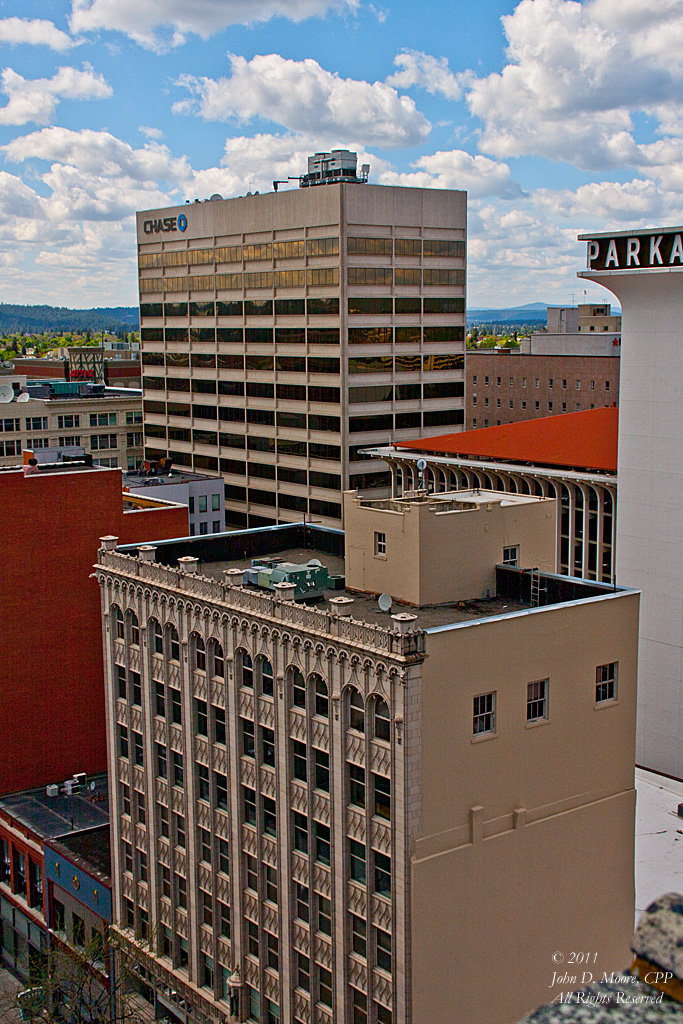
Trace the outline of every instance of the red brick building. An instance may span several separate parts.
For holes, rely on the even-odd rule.
[[[589,410],[618,404],[620,359],[618,354],[613,356],[522,353],[517,350],[496,349],[466,352],[466,430],[477,429],[565,413]]]
[[[100,602],[98,586],[89,578],[102,535],[117,535],[122,543],[183,536],[188,533],[188,509],[182,506],[156,501],[124,512],[121,470],[96,468],[76,464],[42,468],[39,474],[24,476],[23,468],[0,470],[0,553],[3,580],[0,589],[0,618],[2,641],[0,678],[0,794],[65,780],[75,772],[91,773],[107,770]]]

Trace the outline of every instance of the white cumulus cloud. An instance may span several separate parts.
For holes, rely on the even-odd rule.
[[[459,100],[462,95],[461,77],[450,71],[447,58],[443,57],[438,58],[420,51],[406,50],[394,57],[394,63],[400,70],[394,73],[385,80],[387,84],[403,89],[418,86],[433,94],[440,94],[451,100]]]
[[[8,97],[8,103],[0,109],[0,125],[21,125],[29,123],[46,124],[52,119],[60,99],[83,100],[103,99],[112,95],[112,88],[101,75],[88,68],[81,70],[71,67],[60,67],[52,78],[27,80],[10,68],[5,68],[0,76],[0,91]]]
[[[452,150],[426,155],[414,162],[413,167],[421,169],[406,173],[400,173],[386,169],[380,176],[380,183],[385,184],[425,188],[466,190],[472,198],[495,195],[503,199],[514,199],[522,196],[522,191],[518,183],[513,179],[508,165],[479,155],[473,156],[463,150]]]
[[[0,44],[16,45],[20,44],[37,45],[44,45],[53,50],[62,52],[80,44],[82,40],[72,38],[68,34],[57,28],[53,22],[43,19],[33,19],[14,17],[0,19]]]
[[[669,110],[669,121],[673,123],[683,95],[683,4],[678,0],[664,0],[656,5],[633,0],[594,0],[580,4],[574,0],[521,0],[512,14],[502,19],[508,43],[508,62],[501,72],[469,81],[467,99],[471,112],[483,121],[479,147],[485,152],[503,158],[532,154],[569,162],[586,169],[610,168],[638,162],[640,153],[633,140],[632,112],[643,111],[656,116],[658,108]]]
[[[255,56],[250,62],[240,56],[230,55],[231,77],[215,79],[182,75],[177,84],[191,92],[191,97],[173,104],[175,113],[197,113],[206,120],[227,120],[233,118],[246,122],[259,118],[276,123],[292,131],[315,133],[319,136],[342,135],[355,141],[384,148],[406,147],[419,144],[429,133],[430,125],[409,97],[401,96],[391,87],[381,82],[369,82],[343,78],[324,69],[313,59],[298,61],[285,59],[276,54]]]
[[[205,39],[235,24],[248,25],[280,17],[297,22],[312,17],[320,17],[333,10],[355,10],[359,0],[73,0],[70,25],[73,32],[105,30],[115,30],[124,33],[144,47],[158,49],[180,45],[189,34],[196,34]]]

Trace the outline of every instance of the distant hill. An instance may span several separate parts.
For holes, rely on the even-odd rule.
[[[472,308],[467,310],[467,325],[490,324],[508,324],[545,323],[547,315],[547,304],[540,302],[537,302],[516,307],[502,308]]]
[[[15,333],[76,332],[105,330],[113,333],[136,330],[139,326],[139,312],[137,307],[105,307],[89,309],[75,309],[42,305],[20,305],[0,303],[0,337]]]

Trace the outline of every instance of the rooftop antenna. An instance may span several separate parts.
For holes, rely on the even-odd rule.
[[[420,488],[418,489],[426,490],[425,481],[425,471],[427,466],[427,462],[424,458],[420,458],[416,464],[418,471],[420,483]]]

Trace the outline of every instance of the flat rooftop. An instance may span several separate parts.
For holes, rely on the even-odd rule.
[[[230,602],[228,586],[272,598],[276,597],[276,591],[244,583],[238,574],[236,583],[225,572],[231,569],[243,570],[251,567],[252,560],[258,557],[278,558],[296,565],[306,564],[314,559],[327,569],[330,576],[345,576],[344,531],[310,524],[294,523],[276,526],[235,531],[223,534],[155,541],[155,563],[172,569],[167,584],[212,600]],[[417,616],[411,627],[415,631],[434,629],[456,623],[512,613],[533,607],[530,572],[508,566],[496,567],[498,597],[417,607],[394,600],[389,611],[382,611],[378,604],[379,594],[368,594],[346,589],[332,589],[305,604],[322,613],[341,614],[333,599],[343,597],[353,601],[341,612],[356,620],[392,631],[397,627],[390,615],[405,612]],[[614,589],[603,584],[541,572],[541,605],[550,605],[602,595]],[[197,578],[184,571],[181,584],[175,574],[182,566],[178,559],[187,556],[198,558]],[[227,587],[225,592],[208,593],[200,578],[207,578]],[[131,566],[131,571],[144,578],[148,570],[155,579],[152,564],[143,562],[137,570]],[[117,550],[123,554],[136,557],[139,544],[120,545]],[[538,500],[525,496],[505,495],[505,499]],[[105,551],[99,561],[106,565],[109,551]],[[128,567],[124,564],[115,567],[126,572]],[[487,501],[487,492],[482,492],[482,500]]]
[[[106,772],[97,775],[88,777],[85,790],[72,796],[63,792],[63,781],[59,785],[59,795],[52,797],[48,796],[46,787],[22,791],[0,797],[0,810],[44,839],[53,839],[79,831],[109,824],[108,785]]]
[[[62,837],[57,841],[50,841],[50,847],[72,862],[90,873],[96,873],[100,881],[111,883],[111,862],[110,833],[108,824],[103,824],[94,828]]]
[[[154,487],[212,480],[222,485],[222,478],[205,474],[196,473],[182,468],[173,467],[172,472],[161,475],[152,475],[135,471],[124,472],[124,482],[127,487],[143,487],[147,486]]]
[[[326,591],[324,596],[316,600],[304,602],[319,610],[332,612],[336,607],[329,600],[341,597],[351,599],[353,603],[345,606],[345,613],[356,619],[390,629],[395,627],[390,615],[406,611],[417,616],[412,628],[423,630],[452,623],[498,615],[531,607],[529,603],[496,598],[420,607],[394,601],[389,611],[381,611],[377,596],[344,589]],[[345,559],[321,549],[287,548],[267,556],[281,558],[285,561],[300,565],[316,558],[327,570],[330,575],[345,575]],[[199,574],[226,582],[225,570],[233,568],[243,569],[251,567],[251,558],[239,558],[200,563]],[[246,589],[262,593],[270,593],[260,587],[247,585]]]

